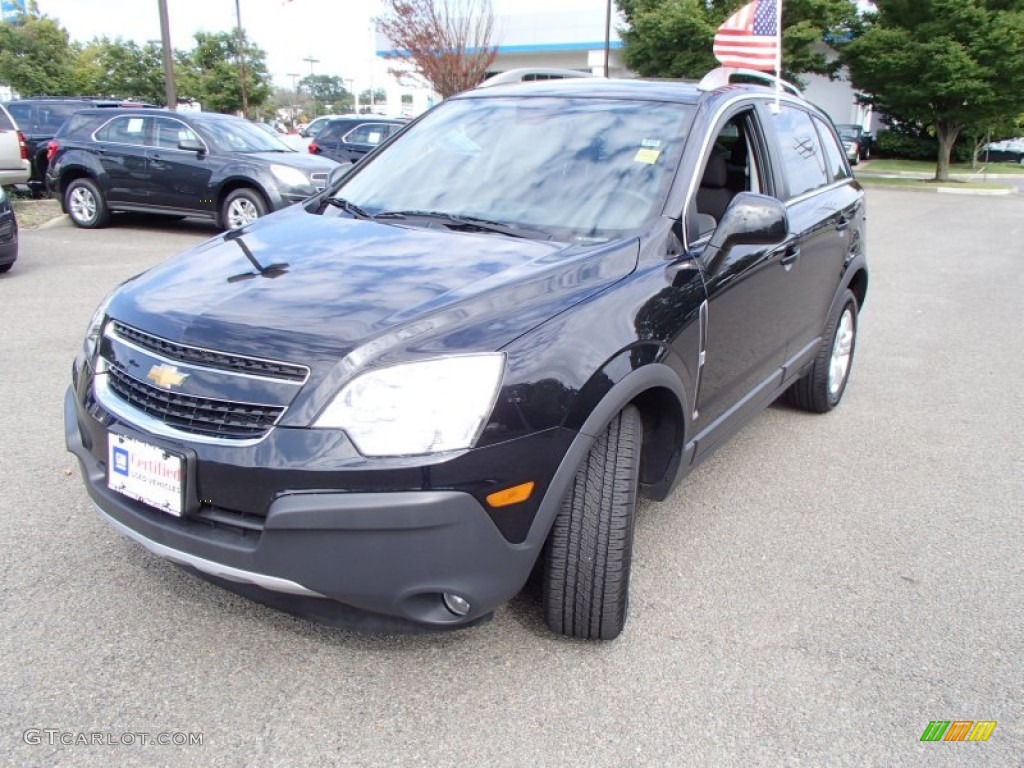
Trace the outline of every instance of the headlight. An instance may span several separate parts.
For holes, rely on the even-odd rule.
[[[95,311],[88,325],[83,343],[83,349],[86,359],[92,359],[98,345],[103,329],[103,321],[112,298],[116,289],[108,294],[99,305]]]
[[[310,186],[310,180],[303,172],[293,167],[276,164],[272,164],[270,168],[274,176],[283,184],[294,187]]]
[[[499,353],[449,357],[397,365],[365,372],[346,384],[314,422],[314,427],[344,429],[362,455],[380,457],[424,454],[469,448],[476,440],[492,409],[504,372],[504,355]]]

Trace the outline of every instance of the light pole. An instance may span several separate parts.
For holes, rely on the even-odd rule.
[[[353,113],[358,115],[358,96],[355,92],[354,87],[354,79],[350,78],[345,78],[344,82],[348,84],[348,89],[353,98]]]
[[[177,100],[174,76],[173,62],[167,6],[166,0],[158,0],[158,5],[160,18],[161,34],[162,55],[165,80],[165,96],[167,103],[167,109],[176,110],[177,106]]]
[[[243,116],[248,116],[248,105],[246,75],[246,67],[244,49],[244,42],[243,31],[240,13],[240,0],[235,0],[236,10],[238,49],[238,53],[241,81],[241,89]]]
[[[320,62],[320,60],[310,55],[301,60],[309,63],[310,67],[310,76],[313,76],[314,72],[314,64]]]

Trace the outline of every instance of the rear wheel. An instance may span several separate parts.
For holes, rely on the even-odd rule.
[[[577,474],[555,521],[546,546],[544,565],[543,598],[546,621],[552,630],[576,638],[612,640],[620,634],[626,621],[635,511],[638,495],[639,465],[642,440],[642,422],[639,410],[628,405],[612,422],[593,446]]]
[[[102,193],[94,181],[88,178],[78,178],[70,182],[65,189],[64,198],[65,208],[73,223],[82,228],[98,228],[106,226],[110,219],[110,213]]]
[[[839,304],[839,310],[831,317],[824,337],[830,341],[827,345],[823,345],[815,359],[810,370],[787,390],[786,399],[789,403],[803,410],[820,413],[824,413],[837,406],[845,390],[853,360],[857,330],[857,302],[852,292],[847,289]]]

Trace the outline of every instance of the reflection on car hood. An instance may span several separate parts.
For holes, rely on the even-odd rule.
[[[336,162],[307,152],[295,151],[291,152],[262,152],[246,153],[246,157],[271,164],[275,163],[297,168],[307,172],[328,172],[338,165]]]
[[[228,232],[174,258],[129,282],[116,294],[109,311],[116,319],[171,340],[218,350],[307,364],[324,375],[344,358],[346,371],[394,358],[498,349],[519,335],[630,273],[635,266],[638,252],[637,240],[585,247],[483,234],[416,228],[311,213],[295,205],[241,230]]]

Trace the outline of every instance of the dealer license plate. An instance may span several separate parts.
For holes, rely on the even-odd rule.
[[[158,447],[121,435],[110,433],[108,437],[108,487],[119,493],[176,516],[183,515],[183,458]]]

